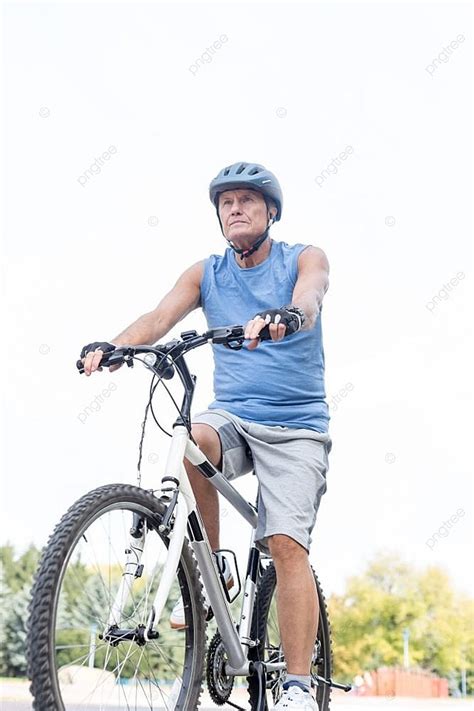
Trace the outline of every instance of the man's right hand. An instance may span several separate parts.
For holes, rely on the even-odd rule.
[[[99,365],[104,353],[109,353],[115,350],[116,346],[114,344],[107,342],[93,342],[83,347],[80,357],[84,366],[84,373],[88,376],[96,370],[102,371],[102,367],[99,367]],[[110,366],[109,371],[112,372],[121,367],[121,364]]]

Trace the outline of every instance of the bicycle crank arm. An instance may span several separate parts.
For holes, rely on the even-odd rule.
[[[331,679],[328,680],[320,676],[316,676],[315,679],[319,682],[331,687],[331,688],[335,688],[340,689],[346,692],[348,692],[352,690],[352,686],[347,684],[341,684],[336,682]]]

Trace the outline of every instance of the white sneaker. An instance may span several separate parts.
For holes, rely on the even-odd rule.
[[[274,707],[272,711],[278,711],[298,709],[300,711],[319,711],[318,705],[310,693],[303,690],[300,686],[293,685],[284,691],[280,699]]]
[[[186,629],[185,619],[184,604],[181,595],[175,604],[170,616],[170,625],[172,629]],[[228,590],[232,588],[234,584],[233,577],[227,560],[224,555],[217,553],[215,555],[219,569],[222,573]],[[205,611],[207,612],[210,606],[209,600],[205,589],[203,586],[204,604]]]

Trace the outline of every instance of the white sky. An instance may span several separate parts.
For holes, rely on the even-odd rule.
[[[1,541],[43,544],[62,512],[80,495],[103,482],[134,481],[137,449],[150,376],[140,368],[86,378],[75,373],[75,360],[85,342],[112,338],[141,314],[152,309],[187,265],[225,248],[207,192],[208,183],[221,167],[238,160],[262,162],[279,176],[285,195],[283,219],[271,231],[276,240],[313,243],[325,249],[331,265],[331,284],[325,300],[323,327],[329,399],[349,382],[354,388],[333,414],[329,488],[320,508],[311,557],[327,592],[343,589],[345,577],[361,571],[378,550],[398,551],[408,562],[444,565],[459,589],[474,590],[467,562],[473,527],[472,490],[467,467],[472,461],[472,403],[468,373],[470,330],[467,303],[472,277],[470,258],[472,167],[471,155],[472,17],[469,3],[337,3],[323,4],[114,4],[4,4],[4,15],[4,300],[3,342],[5,389]],[[144,484],[158,486],[168,441],[150,423],[145,448]],[[211,401],[211,348],[203,348],[189,358],[198,379],[196,412]],[[223,543],[243,553],[248,535],[236,515],[229,511],[223,520]],[[77,416],[111,382],[117,386],[100,411],[81,423]],[[103,169],[82,187],[77,180],[110,145],[118,149]],[[430,551],[425,541],[461,507],[466,513]],[[314,180],[347,145],[354,153],[319,187]],[[426,304],[460,271],[466,275],[430,313]],[[194,74],[189,67],[224,33],[228,39]],[[461,33],[466,39],[429,73],[426,67]],[[196,312],[171,333],[205,326],[202,313]],[[247,476],[238,488],[252,497],[256,481]],[[163,422],[171,423],[173,413],[161,395]]]

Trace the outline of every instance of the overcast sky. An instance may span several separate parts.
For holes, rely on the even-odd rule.
[[[470,256],[472,171],[471,152],[472,21],[470,3],[331,3],[148,4],[132,3],[25,4],[18,2],[4,4],[3,246],[5,403],[1,541],[42,545],[65,509],[85,491],[109,481],[134,482],[139,435],[150,375],[142,368],[105,371],[88,379],[75,373],[75,361],[84,343],[112,338],[144,312],[152,310],[187,265],[226,248],[206,188],[221,167],[239,160],[261,162],[278,175],[284,191],[283,219],[271,229],[275,240],[313,244],[325,249],[332,269],[322,317],[333,444],[328,484],[313,537],[312,560],[327,592],[342,590],[347,576],[360,572],[377,551],[393,551],[417,565],[443,565],[460,591],[474,588],[467,562],[473,527],[472,490],[468,471],[472,460],[472,419],[469,296],[473,276]],[[144,484],[157,487],[165,461],[167,440],[150,422],[145,447]],[[212,401],[212,363],[210,346],[189,356],[198,380],[195,411]],[[225,506],[222,542],[243,552],[247,541],[245,525]],[[170,334],[206,326],[201,312],[194,312]],[[171,424],[174,414],[163,394],[158,408],[164,424]],[[106,388],[111,388],[99,411],[87,414],[86,408]],[[237,487],[253,498],[255,479],[248,475]],[[335,171],[333,160],[349,146],[351,150]],[[100,172],[91,165],[107,151]],[[457,522],[442,527],[461,508]]]

